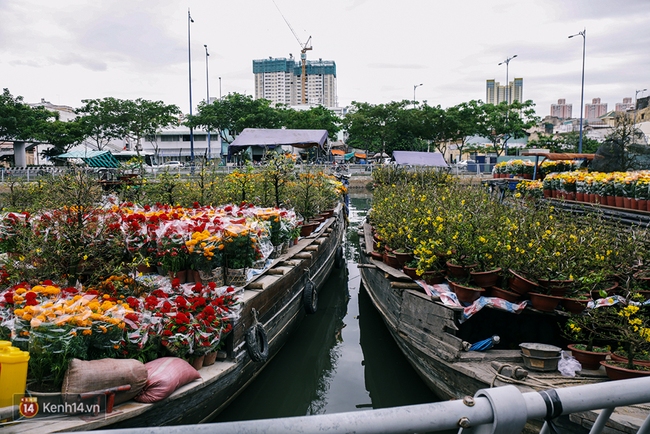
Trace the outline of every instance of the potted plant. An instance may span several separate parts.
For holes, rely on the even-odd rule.
[[[598,324],[604,311],[600,309],[592,309],[576,315],[572,315],[565,325],[564,333],[566,337],[575,343],[569,344],[568,347],[572,354],[581,364],[584,369],[588,369],[595,370],[600,368],[600,362],[605,360],[610,353],[609,347],[605,346],[598,346],[594,344],[599,332]]]

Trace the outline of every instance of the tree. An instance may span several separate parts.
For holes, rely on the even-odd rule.
[[[604,143],[600,146],[596,154],[602,158],[595,159],[592,163],[592,169],[606,172],[617,171],[625,171],[639,168],[638,154],[648,154],[647,146],[634,145],[634,124],[632,119],[624,114],[618,114],[615,119],[615,125],[614,129],[610,134],[606,136]]]
[[[121,106],[120,115],[117,120],[118,127],[118,131],[135,144],[137,150],[141,149],[140,141],[143,137],[155,135],[156,131],[177,124],[179,117],[182,113],[179,107],[175,105],[167,105],[160,101],[150,101],[139,98],[134,101],[130,100],[122,101],[120,105]]]
[[[191,128],[202,127],[211,131],[218,131],[222,141],[229,144],[246,128],[281,128],[283,117],[280,111],[271,107],[271,101],[264,99],[255,99],[251,96],[237,93],[232,93],[221,99],[208,104],[203,100],[199,105],[197,115],[188,116],[185,125]]]
[[[567,152],[566,145],[562,138],[556,138],[551,134],[547,135],[540,133],[537,139],[528,141],[528,148],[533,148],[548,149],[552,153]]]
[[[79,116],[78,118],[84,129],[87,139],[90,139],[98,150],[104,150],[113,139],[123,138],[123,132],[120,128],[120,124],[119,119],[122,112],[122,105],[123,101],[112,97],[108,97],[101,99],[92,99],[82,100],[83,106],[75,111]]]
[[[373,105],[366,103],[352,102],[353,107],[343,120],[343,125],[348,134],[347,143],[351,146],[373,152],[391,152],[395,150],[418,150],[422,145],[417,134],[418,129],[421,124],[416,115],[417,110],[406,108],[413,103],[405,100],[400,102],[393,102],[386,104]]]
[[[523,103],[516,101],[509,105],[505,101],[497,105],[489,104],[482,104],[478,113],[479,122],[477,125],[477,134],[491,141],[491,149],[499,156],[504,153],[507,148],[507,141],[511,138],[515,139],[524,137],[526,134],[525,130],[534,126],[539,122],[539,118],[535,115],[533,102],[529,100]]]
[[[565,133],[561,135],[561,152],[578,152],[579,142],[579,132],[573,131],[574,132]],[[584,153],[596,153],[601,144],[597,140],[589,138],[583,135],[583,142],[582,149]]]
[[[58,118],[58,114],[41,107],[37,107],[33,108],[23,102],[23,96],[13,97],[7,88],[4,88],[1,96],[0,94],[0,140],[22,142],[28,141],[33,142],[43,142],[46,138],[46,133],[50,123],[49,120]]]
[[[45,141],[54,147],[46,149],[41,152],[44,157],[51,158],[67,152],[74,146],[82,143],[87,136],[83,124],[77,119],[70,121],[64,121],[56,120],[49,125],[45,135]]]
[[[447,109],[446,114],[450,136],[451,141],[456,142],[456,146],[460,156],[462,156],[469,138],[478,133],[478,126],[481,102],[482,101],[472,100],[471,101],[462,103]]]
[[[294,110],[290,109],[280,110],[284,118],[284,126],[289,129],[323,129],[328,131],[328,135],[331,140],[336,140],[338,133],[341,129],[341,119],[332,111],[323,106],[310,107],[308,110]]]

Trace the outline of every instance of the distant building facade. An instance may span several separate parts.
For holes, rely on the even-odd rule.
[[[624,112],[629,110],[633,110],[635,108],[635,104],[633,102],[631,97],[627,97],[629,98],[623,98],[623,102],[621,103],[616,103],[615,107],[615,111],[618,112]]]
[[[253,60],[253,71],[255,78],[255,99],[263,98],[278,104],[285,104],[291,106],[301,105],[302,99],[302,63],[291,56],[287,58],[272,58],[257,60]],[[319,59],[318,61],[306,61],[306,104],[311,105],[322,105],[326,107],[338,107],[336,62]]]
[[[523,78],[514,78],[514,80],[509,83],[507,87],[501,85],[493,79],[486,80],[486,98],[485,102],[487,103],[496,105],[506,100],[506,88],[507,90],[508,105],[515,101],[523,102]]]
[[[595,119],[601,117],[607,113],[607,103],[601,103],[601,98],[593,98],[591,104],[585,104],[585,113],[584,117],[587,119]]]
[[[550,116],[556,117],[560,119],[568,119],[572,117],[572,104],[566,104],[566,99],[558,99],[558,104],[551,104],[551,109]]]

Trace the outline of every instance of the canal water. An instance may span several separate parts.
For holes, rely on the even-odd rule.
[[[347,267],[334,270],[319,295],[318,309],[315,314],[306,316],[298,329],[275,357],[243,393],[215,418],[214,422],[235,421],[349,412],[434,402],[439,400],[425,385],[399,350],[363,288],[356,264],[359,253],[358,230],[370,206],[370,194],[350,195],[350,223],[344,245]]]

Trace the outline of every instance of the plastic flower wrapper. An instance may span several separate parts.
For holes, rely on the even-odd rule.
[[[224,247],[222,240],[222,231],[216,227],[212,227],[211,230],[207,228],[192,232],[190,240],[186,241],[186,245],[190,258],[190,263],[193,269],[208,272],[215,268],[223,266],[223,258],[222,251]]]
[[[169,271],[182,271],[187,265],[187,250],[185,243],[188,238],[187,223],[179,220],[172,220],[164,223],[156,230],[157,250],[157,254],[158,260],[162,267]]]

